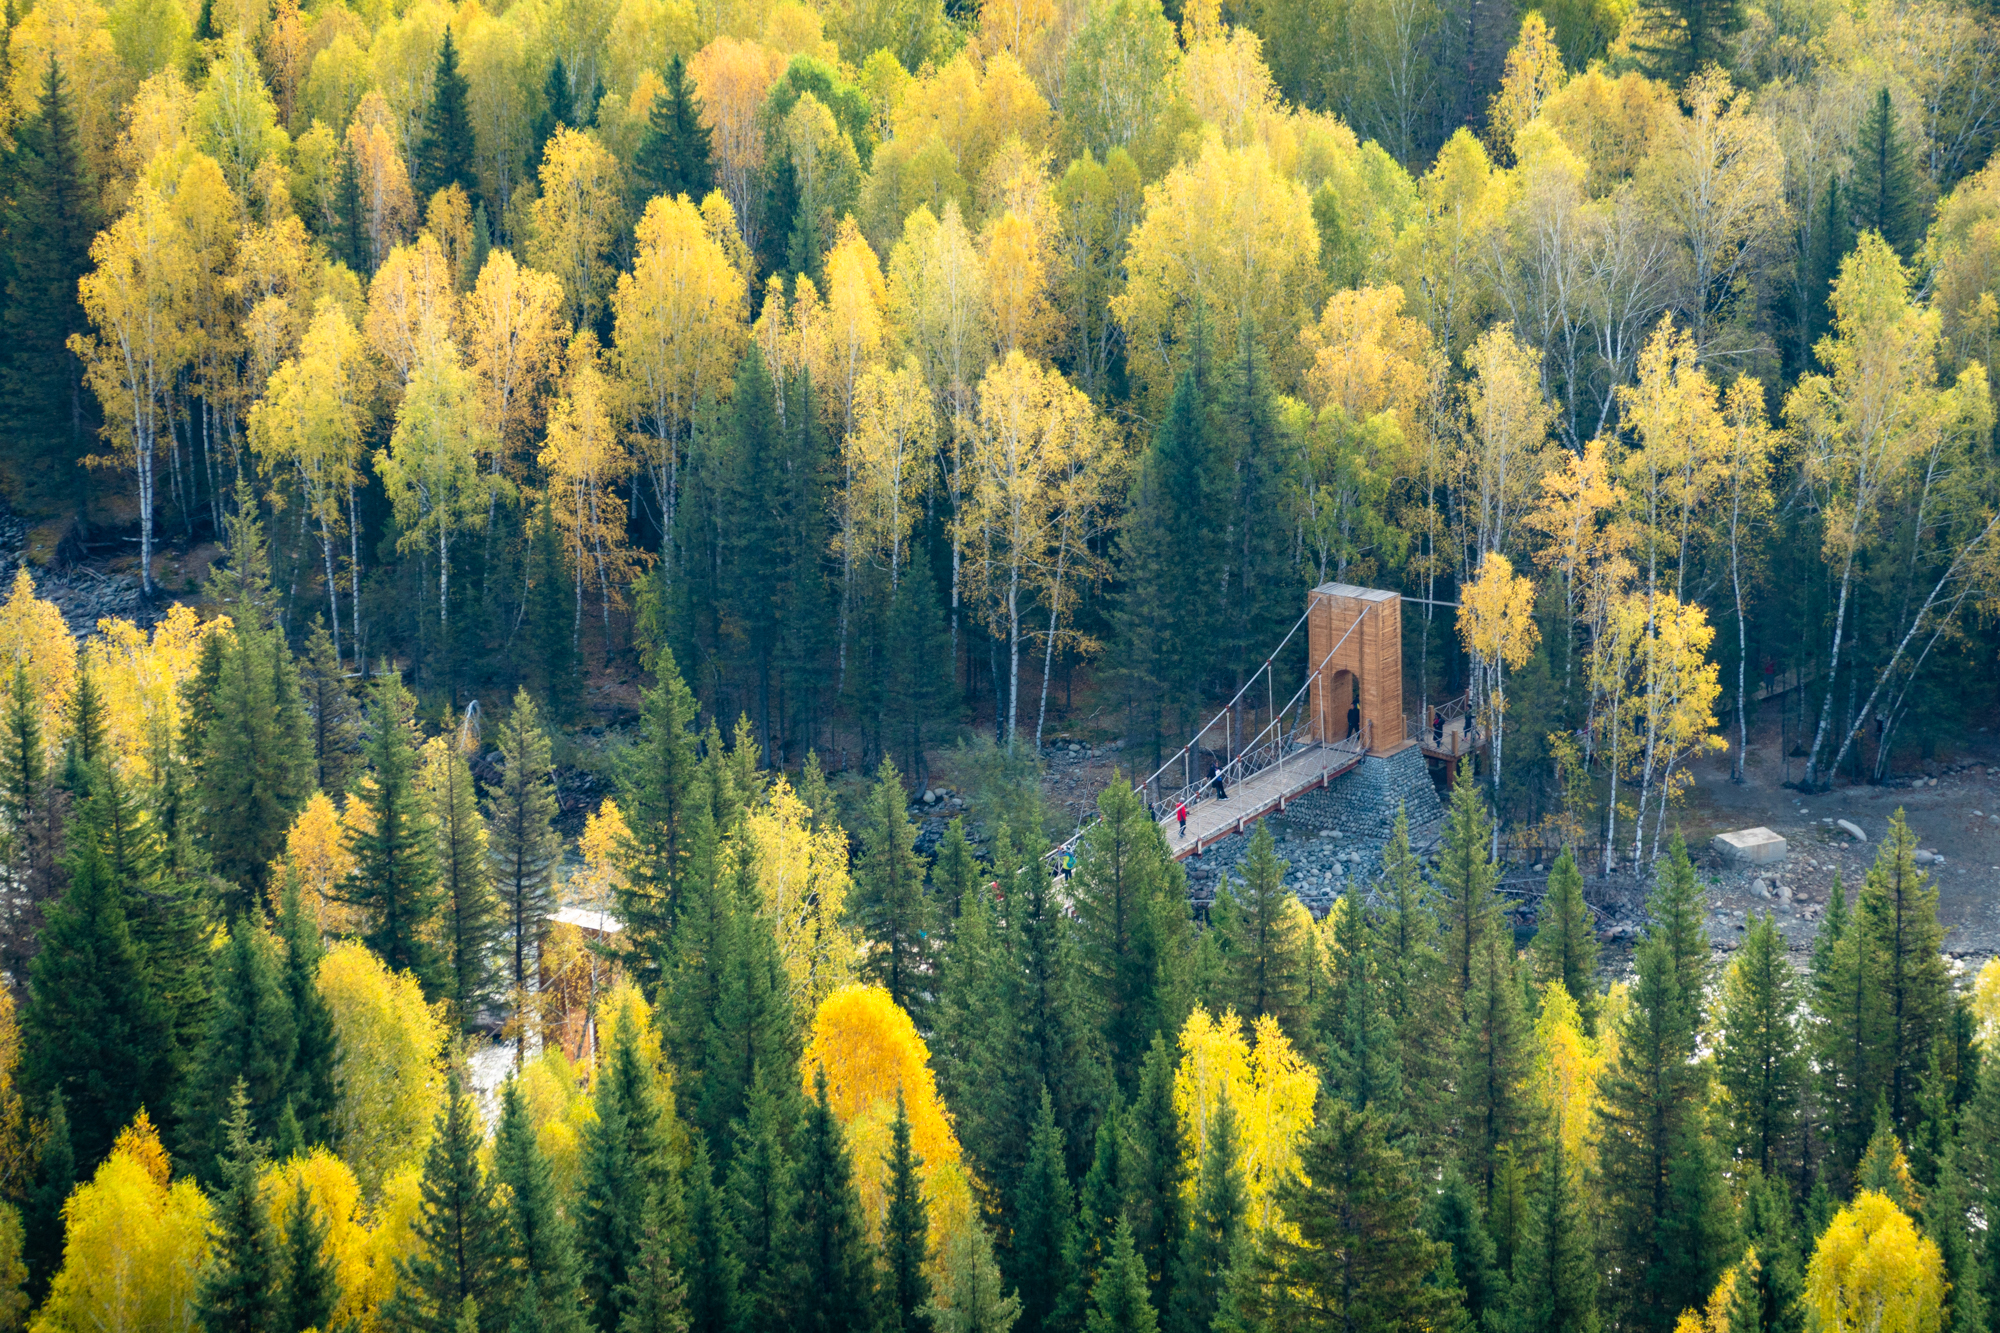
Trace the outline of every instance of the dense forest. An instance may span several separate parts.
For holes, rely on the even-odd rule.
[[[1990,384],[2000,319],[2000,16],[1957,0],[1106,0],[111,0],[8,0],[0,49],[0,489],[23,536],[0,642],[0,1331],[1158,1333],[1973,1331],[2000,1321],[2000,962],[1968,978],[1945,958],[1928,860],[1899,816],[1796,958],[1768,915],[1720,952],[1676,814],[1697,764],[1771,745],[1800,788],[1896,780],[1994,707],[2000,496]],[[1322,582],[1401,592],[1407,699],[1464,702],[1485,738],[1435,834],[1398,822],[1374,876],[1313,918],[1265,826],[1198,914],[1139,778],[1235,695],[1230,738],[1273,721],[1243,694]],[[1076,840],[1037,769],[1062,734],[1124,745]],[[1650,889],[1633,956],[1601,960],[1586,874]],[[132,588],[131,613],[75,630],[75,580]],[[1527,847],[1550,852],[1530,923],[1500,866]],[[967,788],[918,836],[934,764]]]

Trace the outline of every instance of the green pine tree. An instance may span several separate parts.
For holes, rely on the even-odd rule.
[[[171,1018],[158,995],[130,928],[122,895],[96,839],[81,838],[66,857],[69,886],[49,911],[30,970],[29,1002],[22,1023],[22,1080],[41,1099],[62,1098],[76,1173],[86,1176],[107,1155],[113,1140],[143,1106],[172,1106]]]
[[[57,889],[58,856],[61,849],[62,807],[51,779],[42,727],[40,701],[34,697],[24,666],[16,664],[4,716],[0,721],[0,818],[4,819],[6,865],[27,900],[0,931],[0,962],[14,977],[25,976],[35,947],[34,935],[42,912]]]
[[[1849,905],[1847,893],[1836,873],[1829,895],[1828,909],[1817,934],[1810,975],[1816,1039],[1817,1092],[1816,1107],[1827,1154],[1826,1169],[1833,1179],[1849,1179],[1866,1146],[1878,1093],[1881,1010],[1872,997],[1869,953]]]
[[[338,1273],[328,1247],[330,1228],[324,1213],[302,1182],[286,1211],[282,1226],[283,1253],[277,1328],[283,1333],[303,1333],[307,1330],[329,1328],[341,1295]]]
[[[533,974],[534,953],[554,908],[554,876],[561,854],[561,839],[552,826],[557,811],[550,740],[541,726],[539,713],[525,689],[520,689],[502,727],[498,745],[504,770],[501,785],[489,798],[488,817],[492,880],[498,891],[506,937],[511,945],[510,979],[516,994],[526,994]]]
[[[1745,16],[1742,0],[1646,0],[1638,15],[1640,36],[1632,45],[1645,74],[1677,86],[1709,66],[1727,62],[1728,39],[1743,27]]]
[[[105,704],[94,673],[87,664],[80,666],[67,710],[69,733],[65,746],[65,785],[74,794],[80,795],[92,769],[110,759],[106,729]]]
[[[79,130],[71,83],[51,50],[36,87],[36,107],[14,129],[15,148],[8,172],[8,205],[0,216],[5,236],[5,301],[0,306],[0,328],[6,329],[6,355],[0,364],[6,404],[22,445],[69,461],[88,453],[92,414],[82,366],[68,340],[89,327],[78,297],[80,279],[91,269],[90,248],[100,226],[97,184]],[[17,458],[25,473],[42,470],[46,461],[25,452]],[[50,480],[58,486],[67,468],[60,468]]]
[[[678,1181],[668,1172],[651,1187],[640,1229],[639,1244],[630,1272],[618,1293],[621,1314],[617,1333],[686,1333],[689,1324],[686,1308],[687,1284],[674,1258],[685,1246],[685,1213]]]
[[[964,890],[958,921],[941,955],[932,1049],[939,1075],[939,1087],[947,1103],[958,1110],[961,1142],[983,1173],[995,1173],[1011,1159],[1005,1150],[1013,1108],[1012,1099],[991,1096],[991,1081],[1012,1057],[1012,1033],[992,1017],[1007,1010],[1009,979],[1005,942],[979,864],[968,859],[966,865],[974,882]],[[954,840],[950,831],[940,851],[940,867]],[[963,838],[960,820],[952,824]]]
[[[1025,1333],[1066,1328],[1079,1305],[1075,1211],[1061,1128],[1057,1125],[1048,1091],[1042,1088],[1039,1113],[1034,1123],[1026,1166],[1013,1201],[1012,1276],[1022,1304],[1021,1327]]]
[[[917,830],[906,814],[907,795],[894,764],[884,756],[864,808],[860,855],[854,866],[855,896],[852,907],[869,948],[863,964],[863,975],[885,988],[898,1004],[915,1015],[932,985],[931,907],[924,888],[924,863],[914,850]]]
[[[1497,870],[1490,858],[1492,827],[1483,796],[1470,764],[1462,766],[1453,790],[1438,864],[1437,881],[1443,892],[1449,993],[1453,1011],[1462,1018],[1467,1013],[1476,969],[1485,941],[1495,928]]]
[[[346,792],[360,764],[360,710],[347,683],[343,664],[323,622],[316,619],[298,670],[301,693],[308,716],[312,741],[313,785],[336,798]]]
[[[616,910],[625,927],[622,933],[629,971],[644,983],[655,984],[664,968],[689,854],[688,838],[698,759],[694,726],[699,710],[695,698],[681,679],[671,651],[662,646],[655,661],[656,682],[642,700],[639,736],[620,775],[620,805],[632,833],[623,851],[625,881],[617,893]]]
[[[680,54],[676,53],[668,59],[661,90],[654,95],[648,121],[633,162],[634,177],[647,197],[684,195],[697,204],[714,187],[715,177],[710,131],[703,119],[703,106]]]
[[[1471,1323],[1476,1328],[1492,1328],[1504,1322],[1510,1285],[1498,1265],[1497,1249],[1483,1219],[1476,1193],[1456,1163],[1446,1164],[1440,1187],[1427,1204],[1424,1229],[1428,1236],[1448,1250],[1451,1274]]]
[[[1516,1142],[1530,1115],[1524,1086],[1531,1059],[1531,1028],[1522,1006],[1522,992],[1514,965],[1511,944],[1498,930],[1488,930],[1478,950],[1459,1048],[1458,1109],[1460,1152],[1467,1176],[1482,1196],[1489,1211],[1494,1206],[1503,1154]]]
[[[1719,1271],[1706,1208],[1716,1195],[1707,1174],[1715,1163],[1705,1151],[1707,1067],[1694,1062],[1707,949],[1683,848],[1677,840],[1652,894],[1647,934],[1636,952],[1637,980],[1620,1030],[1617,1060],[1600,1082],[1600,1111],[1605,1130],[1600,1151],[1607,1247],[1616,1267],[1612,1298],[1621,1320],[1639,1328],[1668,1329],[1682,1309],[1704,1305]],[[1681,1207],[1699,1211],[1676,1215]]]
[[[583,1267],[583,1286],[593,1326],[605,1333],[617,1333],[627,1313],[635,1307],[638,1290],[632,1284],[645,1242],[648,1208],[667,1175],[666,1140],[668,1109],[654,1071],[640,1055],[633,1022],[620,1022],[594,1092],[597,1120],[586,1128],[584,1143],[584,1184],[580,1209],[579,1246]]]
[[[1108,1074],[1088,1011],[1088,996],[1073,940],[1073,922],[1050,877],[1050,866],[1037,855],[1039,843],[1025,849],[1008,839],[1006,853],[996,858],[995,879],[1014,888],[1009,898],[1006,936],[1012,966],[1004,976],[1004,1007],[994,1012],[1009,1016],[1000,1041],[989,1047],[997,1061],[988,1070],[987,1088],[1006,1088],[996,1186],[1007,1192],[1018,1186],[1029,1151],[1040,1089],[1049,1091],[1068,1151],[1077,1155],[1067,1163],[1070,1174],[1081,1174],[1094,1139],[1092,1128],[1107,1090]],[[1034,1306],[1023,1290],[1025,1318],[1031,1318]],[[1005,1074],[1009,1061],[1017,1061],[1018,1076]]]
[[[1517,1333],[1594,1333],[1599,1326],[1597,1307],[1598,1282],[1592,1233],[1581,1181],[1564,1148],[1560,1125],[1549,1135],[1535,1191],[1515,1258],[1506,1326]]]
[[[1552,868],[1541,907],[1537,932],[1531,945],[1536,982],[1561,981],[1577,1006],[1586,1036],[1595,1037],[1599,999],[1596,977],[1598,954],[1594,917],[1582,894],[1582,876],[1569,849],[1562,850]]]
[[[1247,1222],[1248,1202],[1240,1161],[1235,1109],[1226,1094],[1210,1119],[1190,1226],[1177,1257],[1172,1306],[1166,1324],[1171,1333],[1204,1333],[1215,1325],[1233,1274],[1243,1265],[1247,1254]]]
[[[423,1169],[419,1207],[411,1225],[416,1241],[413,1255],[396,1259],[397,1286],[381,1312],[385,1324],[417,1333],[456,1333],[467,1301],[478,1303],[478,1333],[497,1333],[507,1327],[514,1279],[509,1260],[511,1229],[493,1177],[482,1168],[479,1157],[482,1138],[473,1101],[464,1095],[455,1071],[448,1079],[446,1106],[438,1114]]]
[[[798,1188],[793,1169],[793,1142],[798,1133],[799,1111],[795,1073],[760,1069],[743,1119],[733,1129],[734,1144],[727,1174],[727,1192],[741,1264],[742,1318],[751,1327],[779,1327],[790,1307],[790,1252],[787,1234]]]
[[[904,770],[920,785],[927,781],[928,769],[925,754],[930,728],[947,717],[955,699],[951,639],[929,555],[920,549],[911,553],[905,572],[895,588],[889,615],[885,700],[886,713],[900,723],[899,733],[891,740]]]
[[[1748,1161],[1767,1177],[1798,1179],[1804,1165],[1800,1137],[1807,1063],[1795,1017],[1801,1001],[1801,987],[1772,915],[1766,913],[1751,926],[1738,955],[1725,974],[1722,989],[1716,1076],[1725,1097],[1722,1103],[1728,1143],[1735,1161]]]
[[[339,1052],[331,1011],[318,988],[318,972],[323,950],[317,926],[303,902],[299,881],[290,878],[282,896],[280,932],[285,944],[284,975],[297,1042],[286,1094],[286,1105],[297,1121],[303,1146],[329,1144],[333,1138]]]
[[[938,1333],[1011,1333],[1021,1311],[1018,1297],[1003,1292],[1001,1275],[986,1229],[974,1218],[947,1241],[942,1260],[943,1292],[948,1304],[934,1304],[927,1310]]]
[[[456,183],[470,196],[477,195],[474,136],[467,105],[469,85],[459,66],[458,53],[451,29],[446,25],[432,84],[432,93],[412,155],[413,179],[420,206],[438,191]]]
[[[39,1304],[62,1261],[65,1237],[63,1208],[78,1179],[65,1098],[58,1090],[47,1097],[46,1129],[36,1157],[32,1188],[24,1215],[26,1234],[25,1254],[29,1270],[29,1294],[31,1301]]]
[[[435,836],[427,806],[417,785],[417,755],[409,719],[413,701],[392,671],[379,676],[371,691],[366,750],[371,779],[358,795],[368,813],[368,828],[351,839],[356,864],[349,895],[363,911],[366,925],[361,939],[392,968],[412,973],[432,999],[449,993],[451,978],[434,936],[443,906],[439,888]]]
[[[886,1160],[890,1174],[888,1205],[883,1224],[882,1330],[886,1333],[928,1333],[932,1323],[925,1312],[930,1303],[931,1287],[925,1268],[928,1250],[928,1214],[918,1173],[924,1162],[912,1150],[907,1109],[899,1086],[891,1148]]]
[[[1125,1125],[1126,1113],[1121,1099],[1114,1088],[1111,1100],[1098,1124],[1093,1159],[1079,1189],[1078,1258],[1084,1287],[1089,1288],[1110,1250],[1112,1234],[1120,1220],[1126,1217],[1128,1198],[1138,1183],[1133,1178],[1135,1164]]]
[[[1229,679],[1239,684],[1251,677],[1297,614],[1298,580],[1292,553],[1279,526],[1266,521],[1269,515],[1282,510],[1290,460],[1295,450],[1254,319],[1239,321],[1237,348],[1216,377],[1217,393],[1211,405],[1224,460],[1220,480],[1224,489],[1223,524],[1227,534],[1218,588],[1219,664]],[[1400,736],[1379,740],[1383,745],[1400,741]]]
[[[501,1114],[494,1144],[493,1176],[505,1188],[511,1266],[524,1279],[516,1299],[517,1309],[531,1305],[539,1327],[549,1331],[581,1329],[581,1296],[574,1234],[549,1162],[538,1141],[537,1132],[517,1081],[510,1079],[501,1087]]]
[[[277,1232],[272,1224],[259,1178],[266,1160],[262,1142],[253,1134],[248,1086],[239,1079],[230,1093],[222,1137],[226,1146],[218,1164],[218,1185],[211,1224],[212,1248],[197,1289],[194,1314],[208,1333],[266,1333],[276,1327],[283,1312],[281,1288],[285,1265]]]
[[[687,1216],[679,1265],[687,1280],[687,1307],[689,1333],[734,1333],[743,1317],[742,1265],[728,1191],[717,1184],[708,1145],[697,1135],[692,1141],[685,1168],[684,1196]]]
[[[1156,1309],[1172,1309],[1176,1256],[1189,1220],[1182,1193],[1185,1177],[1180,1124],[1173,1100],[1174,1058],[1165,1034],[1156,1035],[1142,1066],[1138,1092],[1127,1118],[1134,1161],[1127,1207],[1134,1227],[1135,1242],[1146,1270]]]
[[[1935,1041],[1948,1031],[1952,1009],[1949,980],[1941,950],[1943,934],[1937,919],[1937,889],[1915,863],[1916,841],[1900,809],[1892,816],[1878,856],[1858,896],[1853,926],[1866,953],[1867,999],[1881,1013],[1874,1025],[1877,1032],[1880,1087],[1898,1134],[1907,1134],[1916,1121],[1918,1086]]]
[[[186,1086],[180,1111],[180,1157],[204,1184],[214,1182],[238,1091],[243,1091],[251,1139],[268,1143],[276,1134],[278,1120],[288,1103],[298,1045],[297,1029],[278,942],[252,919],[238,918],[213,963],[215,1003],[199,1057]]]
[[[818,1066],[815,1077],[815,1099],[807,1107],[799,1132],[791,1213],[779,1248],[792,1281],[790,1327],[805,1333],[843,1333],[872,1327],[875,1319],[874,1260],[855,1187],[844,1133],[828,1103],[824,1066]]]
[[[1135,1092],[1146,1051],[1157,1034],[1177,1035],[1191,1004],[1187,971],[1194,941],[1184,874],[1172,857],[1160,829],[1125,775],[1116,769],[1096,802],[1100,819],[1084,832],[1076,848],[1077,864],[1069,889],[1075,904],[1078,949],[1086,990],[1095,999],[1096,1019],[1120,1091]],[[1290,970],[1297,960],[1282,957],[1277,960],[1279,972]]]
[[[538,509],[532,530],[527,614],[532,668],[528,675],[552,722],[561,723],[571,719],[577,707],[581,669],[569,596],[571,584],[565,569],[562,548],[552,509],[546,502]]]
[[[464,754],[448,735],[439,742],[443,751],[429,772],[429,822],[436,838],[434,855],[443,912],[443,942],[448,980],[445,995],[460,1026],[470,1029],[483,1009],[493,1003],[495,988],[494,954],[504,929],[500,903],[493,890],[486,823],[479,810],[473,779]]]
[[[1114,1232],[1112,1248],[1093,1285],[1086,1333],[1153,1333],[1158,1327],[1157,1315],[1149,1300],[1144,1265],[1136,1253],[1130,1223],[1121,1217]]]
[[[1853,169],[1844,194],[1853,232],[1874,231],[1906,262],[1923,238],[1925,220],[1918,173],[1888,88],[1883,86],[1861,122],[1853,149]]]
[[[272,583],[272,566],[258,502],[246,473],[239,472],[231,502],[223,514],[224,539],[222,543],[226,561],[212,565],[205,589],[208,599],[224,609],[231,617],[238,634],[271,630],[278,612],[279,597]]]
[[[1942,1325],[1956,1333],[1971,1333],[1989,1328],[1987,1293],[1982,1290],[1974,1236],[1968,1224],[1969,1210],[1967,1183],[1959,1167],[1955,1145],[1948,1145],[1938,1166],[1937,1175],[1926,1196],[1921,1219],[1925,1234],[1938,1246],[1949,1285],[1947,1313]]]
[[[1385,1122],[1376,1112],[1359,1112],[1333,1100],[1302,1153],[1303,1178],[1290,1178],[1278,1187],[1277,1202],[1298,1236],[1271,1236],[1258,1249],[1233,1295],[1244,1315],[1280,1327],[1364,1328],[1396,1333],[1455,1327],[1460,1317],[1458,1291],[1433,1279],[1448,1260],[1443,1246],[1427,1238],[1419,1226],[1421,1191],[1406,1159],[1387,1144]]]
[[[932,891],[936,899],[940,932],[948,947],[953,938],[956,924],[969,897],[976,896],[984,881],[980,866],[966,835],[963,817],[955,817],[948,825],[931,866]]]
[[[1804,1324],[1803,1273],[1791,1192],[1783,1181],[1768,1177],[1752,1169],[1746,1173],[1742,1188],[1741,1223],[1746,1248],[1743,1260],[1739,1262],[1737,1284],[1730,1314],[1730,1333],[1799,1333]]]

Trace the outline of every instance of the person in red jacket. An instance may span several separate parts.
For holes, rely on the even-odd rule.
[[[1178,803],[1175,813],[1179,828],[1179,836],[1185,837],[1188,813],[1186,804],[1184,800]]]

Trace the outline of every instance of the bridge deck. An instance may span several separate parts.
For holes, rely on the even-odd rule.
[[[1358,748],[1317,744],[1304,749],[1228,788],[1227,800],[1218,800],[1211,788],[1188,806],[1189,817],[1185,835],[1180,833],[1171,808],[1160,824],[1176,860],[1199,853],[1203,848],[1247,828],[1255,819],[1279,810],[1296,797],[1321,786],[1358,765],[1361,757]]]
[[[1410,728],[1412,738],[1418,740],[1425,757],[1439,759],[1456,759],[1484,747],[1487,737],[1472,730],[1470,720],[1463,713],[1444,719],[1441,730],[1434,728],[1427,719],[1418,724],[1413,718]]]

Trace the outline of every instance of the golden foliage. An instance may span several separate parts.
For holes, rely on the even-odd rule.
[[[169,1161],[155,1129],[144,1114],[118,1136],[112,1151],[88,1183],[76,1188],[64,1205],[64,1259],[34,1326],[49,1333],[95,1333],[112,1328],[173,1333],[196,1328],[193,1297],[208,1245],[209,1204],[192,1179],[169,1183]]]
[[[301,888],[313,908],[318,929],[328,935],[348,933],[357,925],[358,917],[336,890],[353,870],[356,862],[349,845],[350,832],[332,798],[322,791],[315,791],[287,831],[286,849],[276,867],[298,875]]]
[[[8,689],[15,665],[26,670],[30,688],[41,706],[44,741],[53,748],[64,731],[68,700],[76,678],[77,647],[60,612],[52,603],[36,596],[34,581],[24,564],[17,572],[10,597],[0,608],[0,661],[6,664]]]
[[[231,632],[232,622],[225,616],[202,622],[192,609],[177,602],[155,626],[150,638],[134,624],[122,619],[104,619],[84,648],[84,664],[93,676],[104,705],[105,730],[124,773],[141,782],[154,781],[156,764],[170,754],[182,731],[183,685],[194,673],[204,640],[210,635]]]
[[[362,944],[347,941],[332,948],[321,962],[317,986],[330,1011],[340,1047],[340,1077],[344,1086],[338,1114],[342,1157],[354,1171],[366,1197],[377,1198],[394,1172],[418,1166],[443,1097],[442,1057],[447,1034],[439,1013],[425,1003],[420,986],[410,974],[393,972]]]
[[[1279,1183],[1300,1173],[1300,1147],[1313,1127],[1318,1078],[1316,1071],[1294,1050],[1272,1015],[1256,1019],[1248,1042],[1237,1014],[1226,1010],[1218,1021],[1197,1005],[1178,1037],[1181,1057],[1174,1081],[1174,1107],[1182,1125],[1186,1191],[1191,1201],[1212,1119],[1225,1097],[1237,1113],[1239,1156],[1252,1223],[1259,1229],[1277,1224],[1275,1193]]]
[[[1920,1233],[1911,1218],[1880,1192],[1864,1191],[1837,1214],[1822,1236],[1809,1262],[1803,1302],[1817,1329],[1829,1333],[1937,1333],[1947,1286],[1943,1262],[1935,1242]]]
[[[1586,1172],[1595,1166],[1594,1105],[1598,1080],[1607,1066],[1597,1043],[1583,1033],[1579,1008],[1559,979],[1547,984],[1535,1025],[1534,1059],[1528,1081],[1528,1092],[1562,1137],[1565,1154],[1571,1163],[1580,1163]]]
[[[912,1151],[922,1160],[921,1174],[930,1220],[930,1251],[935,1254],[972,1217],[970,1184],[952,1125],[929,1066],[929,1052],[910,1017],[882,987],[853,984],[832,991],[818,1007],[801,1061],[801,1079],[808,1096],[814,1091],[816,1070],[826,1069],[829,1105],[846,1130],[855,1166],[856,1180],[872,1235],[879,1238],[888,1205],[889,1163],[898,1092],[902,1094],[910,1124]]]
[[[795,1006],[802,1019],[812,1015],[824,999],[852,979],[860,956],[860,940],[844,922],[846,897],[851,885],[846,834],[830,821],[815,830],[810,811],[782,775],[773,783],[766,801],[745,815],[736,855],[748,858],[760,889],[764,911],[773,928]]]
[[[362,1207],[359,1183],[346,1163],[323,1147],[315,1147],[309,1154],[266,1167],[263,1185],[271,1216],[285,1244],[291,1244],[284,1227],[297,1196],[304,1191],[327,1228],[324,1251],[338,1282],[340,1297],[334,1315],[335,1325],[351,1325],[365,1330],[375,1327],[377,1300],[370,1300],[371,1293],[384,1291],[384,1275],[374,1271],[376,1247]],[[390,1283],[394,1280],[393,1271],[385,1276]]]

